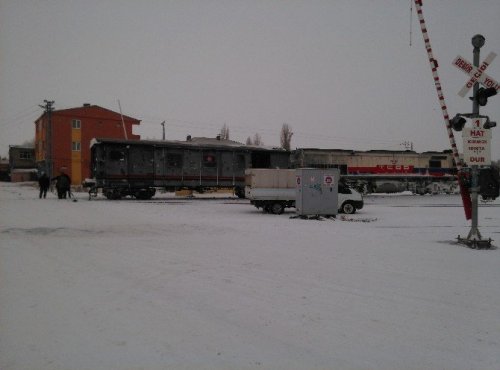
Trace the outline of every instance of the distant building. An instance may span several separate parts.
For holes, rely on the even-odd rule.
[[[29,146],[15,145],[11,145],[9,148],[9,163],[10,181],[15,182],[32,181],[36,180],[36,176],[35,149]]]
[[[8,159],[0,158],[0,181],[10,181],[10,170],[9,161]]]
[[[45,112],[35,122],[35,158],[38,169],[46,171],[50,177],[56,176],[62,169],[71,177],[73,185],[80,185],[85,178],[90,177],[90,143],[93,138],[110,138],[136,140],[140,140],[140,135],[134,135],[132,131],[133,125],[140,125],[140,120],[123,115],[123,124],[121,114],[96,105],[85,104],[81,107]]]

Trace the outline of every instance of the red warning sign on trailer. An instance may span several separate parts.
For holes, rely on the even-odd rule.
[[[324,184],[327,185],[331,186],[334,185],[334,179],[333,175],[324,175]]]

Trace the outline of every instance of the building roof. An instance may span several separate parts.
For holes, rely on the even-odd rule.
[[[215,138],[197,137],[193,138],[188,136],[187,141],[169,140],[128,140],[120,139],[98,138],[92,140],[90,146],[100,142],[107,142],[120,143],[130,145],[139,145],[143,144],[160,146],[165,145],[183,147],[207,147],[220,148],[222,147],[239,149],[269,151],[281,151],[285,152],[285,150],[281,148],[274,148],[262,146],[247,145],[231,140],[223,140]]]
[[[85,103],[81,106],[77,107],[55,110],[52,111],[52,114],[65,115],[74,115],[78,112],[84,110],[88,110],[92,109],[93,110],[98,109],[121,117],[120,113],[111,110],[97,105],[93,105]],[[132,116],[123,115],[123,118],[127,120],[137,121],[139,123],[141,120],[131,117]],[[40,116],[34,121],[36,122],[46,114],[44,111],[41,116]]]
[[[335,149],[313,148],[298,148],[297,150],[308,152],[314,152],[335,153],[339,153],[356,154],[360,155],[365,154],[413,154],[417,155],[420,154],[438,154],[442,155],[451,154],[451,150],[437,151],[427,151],[420,153],[415,152],[417,151],[405,150],[386,150],[380,149],[361,151],[363,150],[339,149]]]
[[[33,150],[35,149],[33,145],[9,145],[9,150],[10,148],[14,149],[18,149]]]

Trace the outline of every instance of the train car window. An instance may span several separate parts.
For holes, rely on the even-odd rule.
[[[182,154],[173,154],[169,153],[167,157],[167,166],[171,168],[181,168],[182,166]]]
[[[152,161],[153,153],[154,152],[146,150],[142,150],[138,153],[140,153],[141,159],[144,162],[148,161]]]
[[[236,168],[240,169],[244,169],[246,168],[246,164],[245,155],[241,154],[237,154],[236,157]]]
[[[434,168],[441,168],[441,160],[435,160],[431,159],[429,162],[429,167]]]
[[[203,157],[203,166],[206,167],[216,167],[217,163],[216,162],[216,158],[215,154],[204,154]]]
[[[251,153],[252,168],[270,168],[271,162],[270,153],[268,152],[260,151],[256,151]]]
[[[124,161],[125,157],[125,155],[123,151],[116,150],[112,150],[109,154],[109,159],[113,161]]]

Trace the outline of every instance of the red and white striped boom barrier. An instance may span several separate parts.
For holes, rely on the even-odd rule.
[[[451,146],[455,166],[457,170],[459,183],[466,219],[470,221],[472,208],[470,193],[468,189],[463,183],[462,178],[463,174],[461,172],[462,168],[456,143],[450,121],[439,77],[437,70],[438,66],[438,61],[434,58],[430,41],[422,10],[422,0],[414,0],[415,6],[419,21],[430,65],[438,97]]]

